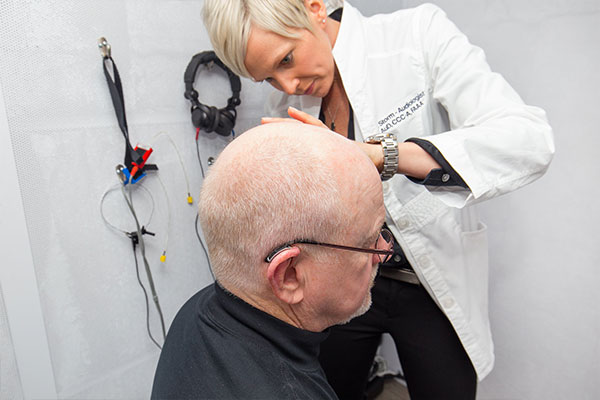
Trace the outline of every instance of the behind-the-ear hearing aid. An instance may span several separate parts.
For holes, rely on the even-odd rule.
[[[237,114],[236,108],[241,102],[240,97],[241,85],[240,78],[231,71],[216,55],[213,51],[204,51],[193,56],[187,67],[184,75],[185,89],[185,96],[192,104],[191,112],[192,122],[194,126],[207,132],[215,132],[221,135],[226,136],[230,135],[235,125]],[[198,99],[198,93],[194,88],[194,83],[198,68],[211,62],[217,65],[227,73],[230,83],[232,92],[232,96],[229,98],[225,107],[219,109],[213,106],[208,106],[201,103]]]

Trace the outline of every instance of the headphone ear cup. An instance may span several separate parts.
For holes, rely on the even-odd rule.
[[[216,130],[219,135],[228,136],[232,131],[235,124],[235,116],[230,110],[226,109],[219,110],[220,118],[219,125]]]
[[[219,116],[219,112],[217,108],[213,106],[209,106],[209,116],[207,121],[207,127],[206,131],[208,132],[212,132],[216,130],[219,124],[220,117]]]
[[[208,113],[209,111],[207,107],[201,104],[198,106],[193,108],[192,111],[192,121],[193,125],[197,128],[204,129],[206,128],[206,122],[208,118]]]

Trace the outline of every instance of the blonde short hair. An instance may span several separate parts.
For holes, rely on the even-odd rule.
[[[296,38],[297,36],[292,30],[293,28],[306,29],[314,33],[314,29],[307,10],[303,0],[205,0],[202,14],[205,26],[216,54],[219,58],[226,65],[236,74],[243,77],[252,78],[244,63],[251,27],[253,25],[285,37]]]
[[[358,149],[350,141],[326,130],[317,128],[299,131],[288,123],[265,125],[252,129],[234,140],[220,155],[207,176],[200,195],[199,208],[201,226],[206,238],[215,278],[226,287],[234,287],[248,292],[259,293],[268,288],[261,267],[266,266],[264,259],[270,251],[286,242],[302,238],[328,242],[339,240],[353,228],[349,211],[344,207],[345,197],[339,189],[347,186],[346,180],[341,178],[330,161],[333,154],[350,154]],[[332,251],[323,256],[319,247],[311,246],[307,256],[319,259],[336,253]]]

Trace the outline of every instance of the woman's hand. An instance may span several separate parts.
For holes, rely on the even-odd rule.
[[[412,142],[404,142],[398,144],[398,166],[397,173],[413,177],[419,179],[425,179],[431,170],[442,168],[433,157],[418,145]],[[357,142],[355,143],[367,154],[380,173],[383,168],[383,150],[381,144],[377,143],[373,144]]]
[[[416,144],[411,142],[398,143],[399,158],[398,173],[404,174],[410,176],[423,180],[432,169],[441,168],[439,164],[424,150]],[[288,107],[288,115],[292,118],[278,118],[264,117],[260,120],[262,124],[277,122],[285,122],[304,123],[328,129],[330,129],[318,119],[308,114],[293,107]],[[356,145],[369,157],[380,173],[383,168],[383,151],[380,144],[374,144],[364,143],[356,141]]]
[[[328,129],[328,127],[318,119],[307,113],[290,106],[288,109],[288,115],[292,118],[266,117],[261,118],[261,124],[276,122],[299,122],[316,126]]]
[[[276,122],[285,122],[304,123],[329,129],[323,122],[307,113],[290,106],[288,109],[288,114],[291,118],[271,117],[265,117],[261,118],[261,124],[264,124]],[[383,153],[380,144],[370,144],[359,142],[355,142],[358,147],[370,158],[379,171],[381,171],[383,167]]]
[[[355,141],[355,143],[371,160],[376,167],[379,172],[381,172],[383,168],[383,152],[382,148],[380,144],[372,144]]]

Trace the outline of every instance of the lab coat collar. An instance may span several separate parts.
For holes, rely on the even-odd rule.
[[[372,108],[369,103],[370,96],[367,84],[367,60],[368,54],[364,51],[368,48],[362,27],[362,16],[358,10],[345,1],[340,26],[333,51],[333,55],[349,100],[353,108],[356,120],[362,132],[377,132],[377,127],[372,121],[376,120]]]

